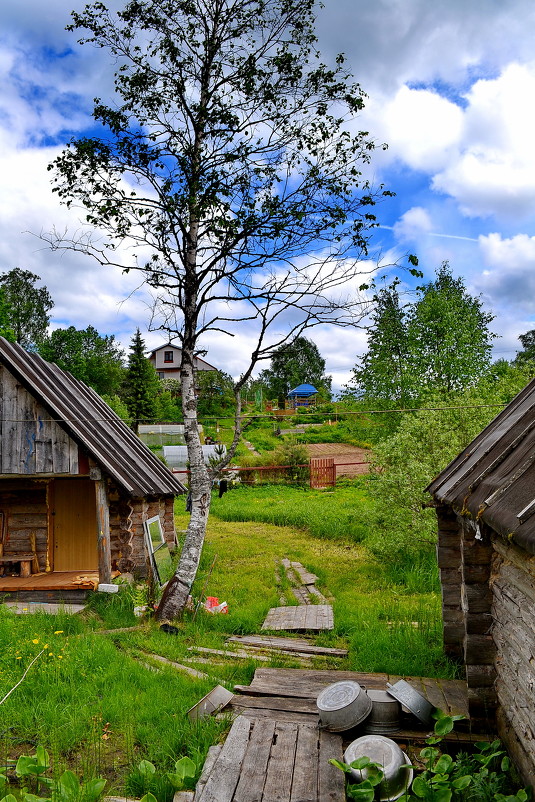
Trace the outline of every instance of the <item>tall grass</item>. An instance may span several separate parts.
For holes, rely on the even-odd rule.
[[[282,526],[292,526],[304,529],[316,537],[331,539],[344,539],[355,542],[360,542],[365,539],[372,507],[366,488],[366,481],[348,484],[340,484],[335,491],[311,490],[307,487],[281,485],[262,487],[239,487],[221,498],[214,498],[212,505],[212,513],[222,520],[247,521],[257,521]]]

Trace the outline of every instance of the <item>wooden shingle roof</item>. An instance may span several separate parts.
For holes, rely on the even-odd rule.
[[[438,503],[450,505],[457,512],[470,515],[474,519],[481,519],[504,538],[510,539],[530,553],[535,554],[535,380],[532,380],[509,404],[438,476],[427,488]]]
[[[10,343],[0,336],[0,362],[50,413],[52,418],[94,459],[97,464],[131,496],[139,498],[152,495],[177,495],[185,492],[185,488],[172,473],[141,441],[136,435],[99,396],[94,390],[53,364],[46,361],[36,354],[31,354],[15,343]]]

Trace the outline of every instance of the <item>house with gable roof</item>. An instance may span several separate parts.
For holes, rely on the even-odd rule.
[[[76,577],[92,574],[102,583],[108,583],[114,571],[135,571],[145,573],[148,562],[144,531],[144,522],[159,517],[164,538],[169,545],[176,545],[173,506],[175,496],[185,492],[184,486],[92,389],[55,365],[0,337],[0,591],[22,588],[29,590],[46,587],[68,591]],[[17,559],[26,555],[32,556],[30,569],[23,560],[17,566]],[[19,578],[8,575],[14,570],[19,572]],[[20,574],[30,572],[23,580]]]

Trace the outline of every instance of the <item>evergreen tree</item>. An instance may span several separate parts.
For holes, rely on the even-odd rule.
[[[131,343],[124,385],[124,400],[132,420],[131,427],[137,432],[139,424],[152,422],[156,416],[157,404],[156,400],[160,389],[159,380],[153,366],[145,355],[145,345],[138,328]]]

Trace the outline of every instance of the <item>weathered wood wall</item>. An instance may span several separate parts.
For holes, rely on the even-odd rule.
[[[445,649],[450,656],[461,659],[465,666],[471,723],[475,729],[487,722],[495,722],[500,735],[526,782],[534,787],[535,767],[535,558],[513,544],[505,541],[483,524],[455,514],[449,507],[438,507],[439,536],[438,555],[442,586]]]
[[[512,544],[507,543],[497,536],[492,536],[494,553],[490,583],[493,596],[492,614],[494,621],[492,632],[496,649],[496,687],[499,703],[497,719],[499,733],[525,778],[533,784],[535,775],[535,558]]]
[[[3,480],[0,484],[0,510],[4,515],[3,530],[2,534],[4,553],[12,555],[27,553],[31,551],[31,537],[35,536],[36,550],[39,562],[40,570],[45,571],[47,566],[47,538],[48,524],[47,481],[36,482],[29,480]]]
[[[79,474],[78,446],[59,425],[52,420],[49,412],[35,400],[5,367],[0,366],[0,473],[7,475],[62,474]]]

